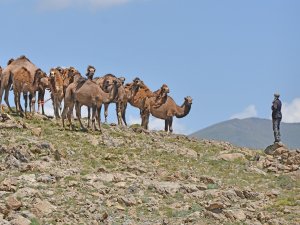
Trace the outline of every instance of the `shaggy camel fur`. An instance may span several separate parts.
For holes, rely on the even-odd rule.
[[[106,93],[93,81],[88,79],[87,81],[80,76],[76,76],[76,80],[66,89],[65,104],[64,109],[62,114],[63,124],[64,127],[64,120],[67,113],[70,124],[70,129],[72,129],[71,119],[71,115],[75,104],[76,114],[82,130],[86,130],[81,121],[81,106],[84,105],[90,107],[92,110],[92,129],[97,130],[95,120],[97,119],[98,126],[101,131],[100,119],[100,115],[101,107],[103,103],[109,103],[116,97],[119,85],[116,81],[108,94]]]
[[[33,81],[30,73],[25,67],[21,67],[21,68],[13,73],[13,89],[15,98],[16,111],[20,113],[22,113],[22,108],[20,102],[20,96],[22,92],[25,102],[25,116],[27,113],[28,98],[29,98],[30,106],[30,113],[34,107],[34,103],[31,98],[35,98],[36,91],[38,91],[39,87],[42,86],[47,86],[48,84],[47,79],[42,79],[47,77],[45,73],[40,69],[36,70],[35,75]]]
[[[129,103],[133,106],[139,108],[142,121],[141,125],[144,129],[148,129],[148,127],[150,112],[151,108],[157,108],[161,105],[166,101],[166,97],[169,92],[169,88],[165,84],[158,90],[154,93],[138,78],[135,78],[132,84],[127,85],[128,88],[131,92],[131,98],[129,99]]]
[[[157,118],[165,120],[165,131],[173,132],[172,124],[173,122],[173,117],[175,116],[178,118],[182,118],[186,116],[190,111],[192,103],[192,98],[189,96],[184,98],[184,103],[180,106],[177,105],[173,99],[169,96],[167,96],[165,103],[158,107],[151,107],[150,109],[151,115]]]
[[[16,71],[21,68],[24,67],[30,72],[31,78],[33,81],[35,73],[38,68],[25,56],[20,56],[20,57],[14,60],[15,59],[10,59],[7,64],[7,65],[2,71],[0,81],[1,79],[0,96],[0,104],[1,106],[3,93],[5,92],[5,94],[4,99],[10,111],[13,111],[10,106],[9,101],[9,91],[11,87],[13,78],[12,75]],[[32,98],[33,104],[35,103],[35,98]],[[34,112],[34,107],[33,110]]]
[[[59,112],[61,109],[61,103],[64,97],[63,88],[63,80],[62,75],[57,68],[52,68],[50,71],[50,76],[49,81],[50,79],[50,85],[51,97],[53,104],[54,114],[57,120],[60,116]]]

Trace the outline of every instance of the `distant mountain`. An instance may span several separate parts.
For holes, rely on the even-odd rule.
[[[227,141],[238,146],[251,148],[258,149],[263,149],[272,144],[274,140],[272,126],[272,121],[267,119],[253,118],[249,118],[245,119],[234,119],[222,122],[211,126],[196,132],[189,136],[194,137],[201,139],[211,139],[221,141]],[[300,148],[300,123],[281,123],[281,128],[282,142],[290,148]]]

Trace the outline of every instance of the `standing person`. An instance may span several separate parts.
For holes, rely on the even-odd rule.
[[[280,133],[280,123],[282,119],[282,115],[281,110],[282,104],[280,100],[279,101],[280,94],[276,93],[274,95],[274,101],[273,99],[271,110],[272,108],[272,117],[273,129],[275,141],[274,143],[278,143],[281,142]]]

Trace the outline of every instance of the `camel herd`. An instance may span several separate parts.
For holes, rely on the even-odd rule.
[[[44,98],[46,89],[50,91],[53,105],[54,115],[56,119],[61,118],[63,127],[65,127],[65,119],[68,119],[70,129],[73,129],[72,120],[74,108],[82,130],[86,130],[81,120],[81,106],[88,106],[88,122],[87,126],[90,127],[90,118],[92,122],[91,127],[94,130],[101,129],[100,122],[100,114],[102,105],[104,105],[105,111],[105,122],[107,122],[108,110],[109,103],[115,103],[117,116],[119,125],[127,125],[125,114],[128,103],[139,109],[142,121],[142,127],[148,129],[149,118],[150,114],[157,118],[165,120],[165,131],[173,132],[172,125],[173,117],[181,118],[187,115],[191,109],[192,101],[191,97],[185,97],[182,105],[179,107],[169,95],[169,88],[165,83],[156,91],[152,92],[144,83],[141,79],[136,78],[130,83],[125,84],[125,77],[118,78],[111,74],[94,78],[96,69],[92,66],[88,66],[86,73],[84,78],[74,67],[64,68],[59,67],[51,68],[48,75],[31,62],[25,55],[18,58],[9,60],[6,67],[2,69],[0,65],[0,104],[1,106],[3,94],[4,94],[4,99],[10,111],[13,111],[9,103],[9,92],[13,89],[16,112],[22,116],[27,114],[27,108],[29,102],[29,113],[35,113],[36,92],[38,95],[38,112],[45,115],[44,108]],[[24,102],[24,110],[21,104],[21,94],[23,94]]]

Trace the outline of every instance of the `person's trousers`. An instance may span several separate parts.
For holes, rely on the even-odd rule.
[[[272,120],[273,124],[273,129],[275,142],[280,142],[281,140],[280,130],[280,126],[281,118],[276,118],[278,119],[274,119]]]

